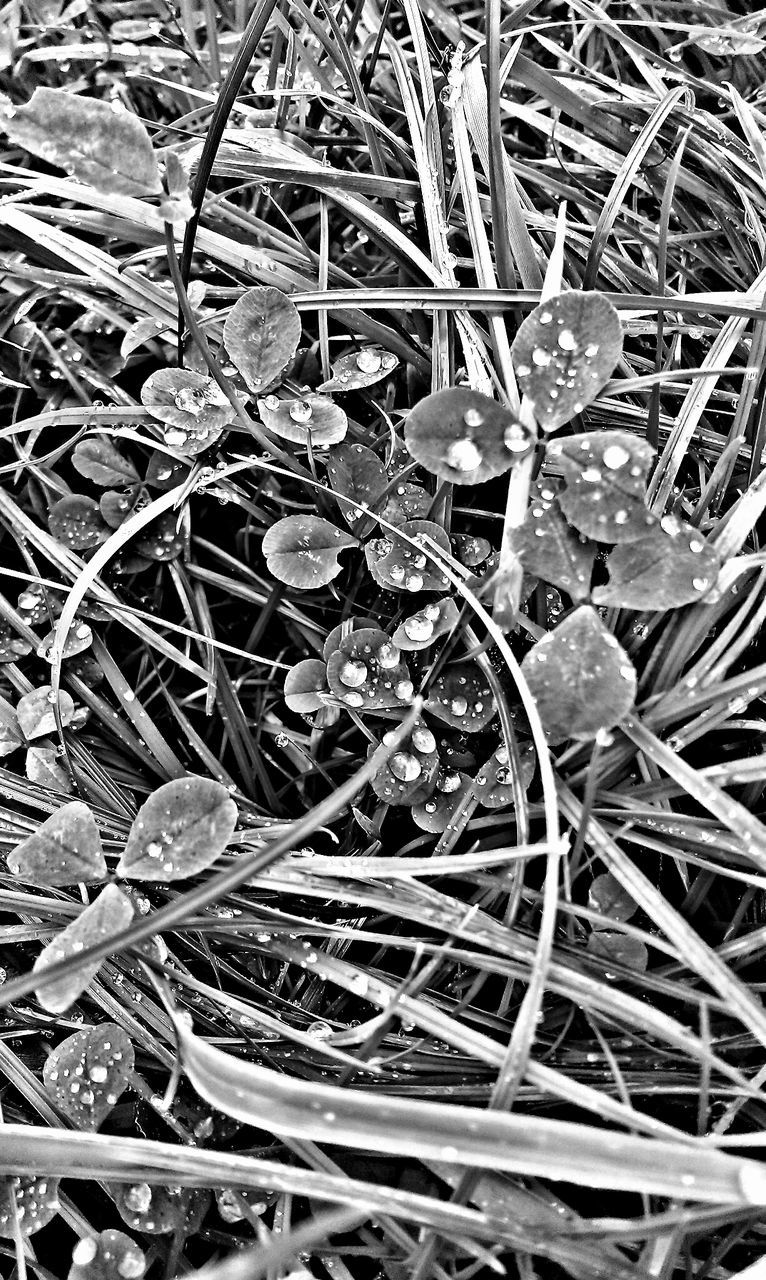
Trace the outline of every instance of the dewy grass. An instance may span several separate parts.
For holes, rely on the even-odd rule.
[[[469,1280],[488,1274],[623,1280],[750,1276],[762,1253],[764,1109],[762,957],[766,853],[763,756],[764,266],[763,18],[746,4],[501,2],[336,0],[65,5],[18,0],[2,10],[0,566],[0,1255],[8,1275],[74,1280],[179,1276]]]

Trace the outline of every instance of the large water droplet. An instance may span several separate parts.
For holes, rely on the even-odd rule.
[[[418,779],[423,771],[420,763],[415,756],[407,752],[395,752],[389,762],[389,767],[392,774],[399,780],[406,783],[412,782]]]
[[[630,459],[630,452],[620,444],[613,444],[606,447],[603,453],[602,460],[605,467],[610,470],[617,470],[626,464]]]
[[[521,423],[515,422],[505,429],[504,436],[504,443],[506,448],[513,453],[517,453],[526,452],[529,446],[529,440],[526,432]]]
[[[290,418],[297,423],[302,424],[308,422],[312,418],[313,412],[311,404],[307,401],[298,400],[293,403],[290,408],[289,413]]]
[[[477,407],[471,407],[466,410],[463,416],[463,420],[466,426],[470,428],[475,428],[481,426],[484,421],[484,415]]]
[[[428,619],[422,615],[416,614],[406,619],[403,624],[403,628],[408,638],[415,642],[421,642],[429,640],[432,636],[434,631],[433,623]]]
[[[339,678],[342,683],[348,687],[353,688],[357,688],[361,686],[366,682],[368,675],[368,670],[366,665],[361,661],[350,659],[340,669],[339,674]]]
[[[571,330],[567,329],[562,329],[558,336],[557,341],[559,347],[563,350],[568,351],[572,351],[576,350],[578,345],[575,337]]]
[[[125,1198],[126,1207],[134,1213],[143,1214],[149,1209],[152,1201],[152,1193],[151,1188],[148,1183],[133,1184],[126,1193]]]
[[[410,700],[414,692],[414,686],[411,680],[402,680],[397,683],[394,689],[395,696],[402,701]]]
[[[474,470],[481,464],[482,454],[472,440],[465,438],[451,442],[446,452],[445,459],[450,467],[464,473]]]
[[[436,749],[436,740],[434,735],[427,727],[418,727],[413,732],[411,738],[412,746],[418,751],[424,754],[432,754]]]
[[[391,669],[398,665],[400,658],[400,650],[393,644],[389,642],[381,646],[376,655],[378,663],[382,669]]]
[[[450,711],[457,716],[462,716],[466,713],[468,706],[467,699],[461,695],[458,695],[451,700],[450,705]]]
[[[174,396],[175,406],[183,412],[189,413],[196,417],[200,415],[206,406],[207,400],[204,392],[201,388],[183,387]]]
[[[539,367],[546,367],[551,364],[552,357],[549,351],[544,348],[539,347],[534,349],[532,355],[532,360],[535,365]]]
[[[378,372],[382,365],[382,361],[381,357],[377,352],[370,349],[362,350],[357,356],[356,363],[358,370],[365,374],[373,374]]]

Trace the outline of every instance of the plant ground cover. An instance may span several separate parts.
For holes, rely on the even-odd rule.
[[[182,0],[10,0],[1,9],[0,607],[0,1274],[14,1277],[157,1277],[466,1280],[487,1274],[620,1280],[759,1276],[766,1200],[763,973],[766,830],[763,823],[764,557],[766,158],[762,18],[745,4],[422,0]]]

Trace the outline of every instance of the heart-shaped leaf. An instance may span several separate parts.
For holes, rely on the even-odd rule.
[[[188,369],[166,368],[157,371],[149,377],[141,389],[141,401],[151,415],[165,425],[164,441],[167,447],[181,449],[187,456],[194,456],[213,444],[219,439],[224,428],[236,419],[236,412],[214,380]]]
[[[610,575],[608,585],[594,589],[593,599],[596,604],[650,611],[674,609],[699,600],[715,585],[721,565],[717,552],[695,528],[670,517],[664,517],[660,525],[655,526],[640,540],[618,546],[612,551],[607,562]]]
[[[49,514],[49,528],[52,536],[66,548],[72,550],[83,550],[96,547],[106,540],[110,532],[101,515],[98,502],[86,496],[77,494],[70,494],[56,502],[51,508]]]
[[[531,402],[538,422],[544,431],[550,431],[562,426],[594,400],[609,379],[621,355],[623,338],[619,315],[609,301],[599,293],[573,290],[552,298],[538,306],[520,325],[512,346],[513,362],[521,389]]]
[[[588,953],[602,962],[607,974],[611,965],[620,965],[640,973],[645,972],[648,966],[648,950],[642,940],[620,932],[598,931],[590,934],[587,944]]]
[[[427,552],[429,542],[434,543],[445,555],[449,555],[449,540],[444,530],[434,522],[422,520],[414,520],[406,523],[388,537],[372,540],[365,546],[365,554],[370,571],[378,584],[390,590],[418,592],[423,591],[442,591],[449,586],[449,580]]]
[[[64,805],[53,813],[39,828],[16,847],[8,856],[7,865],[11,873],[34,885],[59,887],[102,880],[106,875],[107,869],[98,827],[88,806],[77,800]]]
[[[436,739],[433,732],[420,720],[414,727],[408,739],[391,755],[387,749],[395,735],[393,730],[384,736],[382,744],[371,752],[372,760],[378,762],[378,767],[371,780],[372,787],[379,799],[391,805],[411,805],[425,800],[434,789],[439,765]]]
[[[365,446],[345,444],[331,450],[327,462],[328,479],[333,490],[339,497],[338,505],[345,520],[352,526],[364,515],[359,507],[372,507],[379,501],[388,483],[388,477],[382,462],[374,452]],[[344,497],[353,501],[343,501]]]
[[[628,921],[636,912],[637,906],[632,897],[611,873],[607,872],[595,877],[589,889],[588,898],[588,906],[612,921]],[[593,924],[593,928],[599,927]]]
[[[147,1264],[144,1254],[135,1242],[125,1234],[115,1229],[108,1229],[95,1236],[83,1236],[74,1248],[72,1255],[72,1264],[66,1280],[142,1280]]]
[[[584,535],[604,542],[622,543],[640,538],[657,522],[645,504],[646,475],[654,452],[650,445],[627,432],[594,432],[574,436],[548,445],[548,457],[559,461],[565,477],[565,487],[557,496],[565,517]]]
[[[164,1187],[143,1183],[113,1185],[111,1189],[117,1209],[126,1225],[135,1230],[148,1234],[166,1234],[177,1231],[193,1237],[211,1201],[211,1193],[206,1189],[184,1188],[180,1186]]]
[[[389,376],[399,364],[398,358],[392,353],[380,347],[367,347],[358,352],[346,354],[332,365],[332,376],[318,387],[320,391],[333,392],[357,390],[366,388]]]
[[[401,658],[400,650],[382,630],[375,628],[364,628],[353,631],[341,640],[337,650],[330,655],[327,664],[327,682],[332,693],[350,708],[367,711],[400,708],[409,704],[414,692],[414,687],[408,668]]]
[[[21,1235],[27,1237],[40,1230],[53,1220],[59,1210],[58,1191],[60,1179],[43,1176],[14,1176],[0,1180],[0,1239],[14,1239],[14,1222],[13,1203],[15,1199],[15,1214]]]
[[[427,470],[452,483],[475,485],[504,473],[534,446],[534,438],[510,411],[485,395],[465,387],[453,387],[434,392],[419,402],[408,415],[405,431],[406,446],[411,456]]]
[[[589,739],[617,724],[633,705],[636,689],[636,674],[629,657],[592,607],[580,606],[559,624],[555,630],[538,641],[523,660],[522,671],[536,700],[539,714],[552,743],[557,743],[570,738]]]
[[[6,110],[2,127],[10,140],[49,164],[63,169],[78,180],[110,195],[121,194],[140,196],[160,192],[161,184],[157,164],[147,130],[137,115],[117,102],[113,103],[58,89],[36,88],[28,105]]]
[[[435,789],[427,799],[412,806],[412,817],[417,826],[431,834],[439,834],[446,831],[456,811],[463,803],[473,785],[473,781],[469,774],[462,772],[458,773],[442,769],[437,775]]]
[[[37,785],[57,793],[68,794],[73,790],[73,783],[68,773],[60,763],[58,749],[47,743],[28,748],[25,760],[25,770],[27,778]]]
[[[393,640],[398,647],[406,651],[419,651],[427,648],[442,635],[452,632],[459,621],[459,612],[452,598],[446,597],[440,600],[428,603],[419,611],[407,617],[395,630]]]
[[[328,691],[326,664],[318,659],[304,659],[291,668],[286,677],[284,687],[284,696],[286,704],[291,711],[306,715],[311,714],[321,709],[325,704],[324,694]]]
[[[62,652],[63,658],[69,659],[85,651],[93,645],[93,633],[91,627],[81,619],[68,629]],[[37,656],[48,662],[52,662],[58,627],[55,627],[44,635],[37,647]]]
[[[155,791],[141,807],[132,826],[116,873],[129,879],[141,879],[169,883],[195,874],[211,865],[226,848],[234,832],[239,811],[226,788],[216,781],[202,777],[190,776],[168,782]]]
[[[343,549],[357,545],[357,540],[320,517],[305,515],[287,516],[276,522],[267,532],[263,540],[263,549],[269,571],[280,581],[294,587],[308,589],[321,587],[333,580],[342,570],[337,556]]]
[[[187,462],[173,458],[156,449],[150,456],[145,478],[146,485],[165,491],[176,487],[189,477],[190,466]]]
[[[276,288],[265,286],[248,290],[234,305],[224,324],[224,343],[229,355],[251,391],[261,394],[277,382],[294,356],[301,336],[302,326],[298,310],[286,295]]]
[[[304,446],[310,439],[313,447],[322,448],[338,443],[345,438],[348,428],[348,420],[345,412],[328,397],[308,393],[301,399],[280,399],[273,394],[257,401],[259,416],[267,429],[281,438]]]
[[[425,704],[426,709],[443,722],[464,732],[478,732],[487,727],[496,713],[495,699],[486,677],[476,662],[464,662],[452,665],[438,675],[431,684]]]
[[[44,975],[46,969],[62,960],[76,956],[85,949],[107,940],[125,929],[133,917],[133,908],[127,897],[114,885],[108,884],[97,898],[45,947],[32,966],[39,982],[34,992],[40,1005],[50,1013],[64,1013],[87,988],[100,967],[100,961],[89,962],[74,968],[61,977],[46,982]]]
[[[16,709],[19,725],[25,737],[29,741],[45,736],[56,731],[56,722],[54,712],[55,695],[50,685],[45,685],[21,697]],[[69,725],[74,715],[74,704],[71,696],[64,690],[60,690],[58,703],[62,726]]]
[[[478,773],[473,783],[480,805],[489,809],[500,809],[514,805],[513,773],[507,749],[504,745],[497,748],[488,762]],[[536,768],[536,755],[531,743],[519,746],[520,781],[522,789],[526,791],[530,784]]]
[[[61,1042],[49,1056],[44,1066],[43,1079],[46,1089],[59,1108],[78,1128],[95,1132],[110,1113],[127,1086],[134,1069],[135,1057],[129,1036],[118,1024],[107,1022],[75,1033]]]
[[[549,482],[544,481],[535,486],[524,523],[514,534],[514,548],[525,571],[567,591],[574,601],[578,601],[588,596],[597,547],[577,533],[565,519],[560,509],[555,490]]]
[[[149,500],[149,494],[145,488],[137,486],[127,493],[109,489],[103,493],[99,501],[100,512],[104,520],[111,529],[117,529],[135,512],[146,506]]]
[[[139,475],[131,462],[125,459],[108,437],[90,437],[77,443],[71,457],[73,467],[80,475],[98,485],[105,488],[133,485],[139,481]]]
[[[384,520],[393,525],[400,525],[410,520],[427,518],[433,502],[432,495],[420,485],[409,483],[403,483],[396,486],[387,498],[380,514]]]

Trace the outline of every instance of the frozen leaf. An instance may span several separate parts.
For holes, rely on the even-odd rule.
[[[409,737],[402,742],[393,754],[387,750],[395,733],[391,731],[384,736],[382,744],[371,752],[372,761],[379,761],[378,768],[370,783],[377,797],[386,803],[394,805],[411,805],[425,800],[434,789],[439,765],[436,739],[433,733],[421,720],[414,727]]]
[[[374,618],[362,616],[353,616],[348,618],[342,623],[331,629],[327,636],[323,646],[322,655],[326,663],[333,652],[337,650],[345,636],[352,631],[367,628],[379,629],[378,621]]]
[[[587,541],[573,529],[563,516],[553,486],[544,480],[534,488],[524,523],[514,534],[514,547],[525,571],[547,582],[562,588],[576,601],[588,597],[596,550],[595,544]]]
[[[274,287],[264,286],[251,289],[242,295],[234,305],[224,325],[224,341],[227,352],[251,391],[260,394],[278,382],[296,352],[301,335],[302,327],[298,310],[286,295]]]
[[[632,918],[638,907],[631,896],[611,873],[607,872],[595,877],[589,889],[588,907],[613,921],[626,921]]]
[[[432,495],[420,485],[409,483],[403,483],[396,486],[389,495],[380,513],[382,518],[390,524],[400,525],[410,520],[427,518],[433,501]]]
[[[143,879],[167,883],[186,878],[210,866],[226,848],[234,832],[238,811],[226,788],[216,781],[202,777],[190,776],[168,782],[155,791],[141,807],[132,825],[124,852],[117,868],[117,874],[130,879]]]
[[[83,1236],[73,1248],[71,1267],[66,1280],[142,1280],[147,1264],[143,1252],[131,1238],[116,1229],[108,1229],[95,1236]]]
[[[118,1024],[106,1022],[75,1033],[59,1043],[47,1059],[42,1073],[45,1088],[58,1107],[80,1130],[96,1131],[107,1117],[128,1085],[135,1063],[134,1050],[127,1034]]]
[[[529,398],[540,426],[547,432],[562,426],[594,400],[609,379],[621,355],[623,338],[619,315],[609,301],[599,293],[573,290],[552,298],[538,306],[520,325],[512,346],[513,362],[522,392]]]
[[[55,698],[51,685],[45,685],[23,696],[17,705],[16,711],[19,725],[25,737],[29,741],[56,732],[56,723],[54,709]],[[72,698],[65,690],[60,690],[58,704],[62,726],[70,723],[74,714],[74,704]]]
[[[111,103],[58,89],[36,88],[29,104],[6,112],[3,128],[10,140],[52,166],[63,169],[78,180],[108,194],[139,196],[158,193],[161,189],[158,168],[148,133],[140,119],[117,102]]]
[[[389,536],[371,540],[365,547],[365,554],[370,571],[378,584],[390,590],[418,592],[423,591],[442,591],[449,586],[449,580],[429,553],[428,544],[433,542],[445,555],[449,557],[449,539],[444,530],[434,522],[422,520],[413,520],[406,523]]]
[[[191,465],[184,461],[173,458],[157,449],[151,455],[148,464],[145,479],[146,484],[163,491],[167,491],[178,486],[188,477]]]
[[[177,1232],[190,1236],[195,1234],[211,1200],[211,1195],[208,1190],[170,1186],[164,1187],[139,1182],[131,1184],[119,1184],[111,1188],[117,1209],[123,1220],[131,1229],[149,1234],[165,1234]]]
[[[327,474],[332,489],[339,497],[339,506],[342,514],[351,527],[364,516],[359,507],[373,507],[381,497],[388,483],[388,477],[382,462],[374,452],[365,446],[344,444],[331,450],[327,462]]]
[[[435,789],[428,798],[412,806],[412,817],[417,826],[431,834],[440,834],[446,830],[458,808],[462,805],[473,784],[471,777],[466,773],[449,770],[441,770],[437,775]]]
[[[90,437],[77,443],[73,452],[71,461],[74,468],[78,473],[100,487],[129,486],[139,481],[139,476],[132,463],[125,459],[109,438],[103,437]]]
[[[141,387],[141,401],[152,417],[164,424],[164,442],[170,448],[177,449],[189,456],[194,456],[214,444],[220,437],[224,428],[236,419],[236,411],[213,379],[189,369],[167,368],[155,371]]]
[[[451,665],[438,675],[431,685],[425,705],[426,709],[453,728],[472,733],[485,729],[494,717],[496,709],[494,697],[486,677],[476,662],[464,662]]]
[[[306,659],[293,666],[287,674],[284,686],[284,695],[287,705],[291,711],[306,715],[320,710],[326,703],[323,696],[327,691],[326,664],[318,659]]]
[[[339,553],[345,549],[357,545],[356,539],[338,529],[324,518],[307,515],[287,516],[276,522],[267,532],[263,540],[263,550],[269,571],[280,581],[297,588],[310,589],[326,585],[340,573]]]
[[[607,976],[610,966],[619,965],[642,973],[646,971],[648,964],[648,950],[642,940],[618,932],[598,931],[590,934],[587,944],[588,953],[602,962]]]
[[[673,609],[700,600],[715,585],[721,565],[716,551],[694,527],[684,524],[667,515],[640,540],[617,546],[608,557],[609,583],[593,590],[594,604],[650,611]]]
[[[394,631],[393,642],[405,651],[419,651],[427,648],[441,636],[452,632],[459,619],[459,612],[453,600],[447,597],[426,604],[421,610],[406,617]]]
[[[511,806],[514,802],[514,795],[512,767],[507,749],[504,745],[497,748],[488,762],[477,774],[474,785],[479,802],[484,808],[499,809]],[[519,747],[521,790],[526,791],[530,784],[536,768],[536,756],[533,746],[528,743]]]
[[[327,664],[327,682],[332,693],[348,707],[361,711],[402,708],[409,704],[415,691],[406,662],[402,660],[400,650],[385,632],[377,628],[363,628],[353,631],[341,640],[337,650],[330,655]]]
[[[766,48],[766,41],[754,32],[732,27],[724,27],[701,26],[692,28],[687,37],[688,43],[713,56],[724,57],[761,54]]]
[[[27,778],[32,782],[51,791],[67,794],[71,792],[73,788],[72,782],[67,772],[59,762],[57,749],[47,743],[28,748],[25,761],[25,770]]]
[[[318,387],[320,391],[333,392],[357,390],[366,388],[389,376],[399,364],[398,358],[392,353],[380,347],[367,347],[358,352],[346,354],[332,365],[332,376]]]
[[[72,969],[64,975],[47,982],[44,977],[45,969],[67,958],[76,956],[85,949],[105,941],[125,929],[133,918],[133,907],[125,895],[114,884],[108,884],[91,904],[86,907],[72,922],[47,945],[38,957],[33,967],[38,980],[35,994],[40,1005],[49,1013],[64,1013],[87,988],[100,967],[100,961],[91,961]]]
[[[595,610],[587,606],[579,606],[550,633],[537,642],[523,660],[522,671],[536,700],[539,714],[552,743],[557,743],[570,738],[589,739],[615,726],[633,706],[636,689],[636,674],[630,659],[611,632],[604,626]]]
[[[101,880],[107,875],[107,869],[98,827],[88,806],[77,800],[64,805],[56,811],[8,855],[7,864],[11,873],[34,885],[59,887]]]
[[[257,407],[262,421],[269,431],[281,438],[304,446],[310,439],[313,447],[323,448],[340,442],[345,438],[348,427],[348,420],[345,412],[328,397],[308,393],[301,399],[280,399],[274,394],[258,400]]]
[[[49,528],[52,536],[70,550],[81,550],[93,548],[105,541],[110,532],[101,515],[98,502],[84,495],[70,494],[56,502],[51,508],[49,514]]]
[[[605,542],[621,543],[640,539],[657,521],[645,505],[646,477],[654,452],[647,442],[627,432],[609,431],[576,435],[549,445],[548,456],[559,461],[564,474],[565,486],[558,494],[559,505],[565,516],[583,535]]]
[[[43,1176],[14,1176],[0,1180],[0,1239],[14,1239],[13,1200],[15,1200],[16,1216],[21,1234],[25,1237],[30,1236],[50,1223],[59,1211],[58,1191],[60,1179]]]
[[[529,453],[535,439],[510,411],[485,395],[467,388],[453,387],[434,392],[414,406],[407,419],[405,431],[406,446],[411,456],[427,470],[442,479],[456,484],[475,485],[506,472],[517,460]]]
[[[62,653],[63,658],[68,659],[85,651],[93,644],[93,634],[90,626],[81,619],[73,624],[68,630]],[[37,656],[48,662],[52,661],[57,632],[57,627],[46,633],[39,643],[37,650]]]

